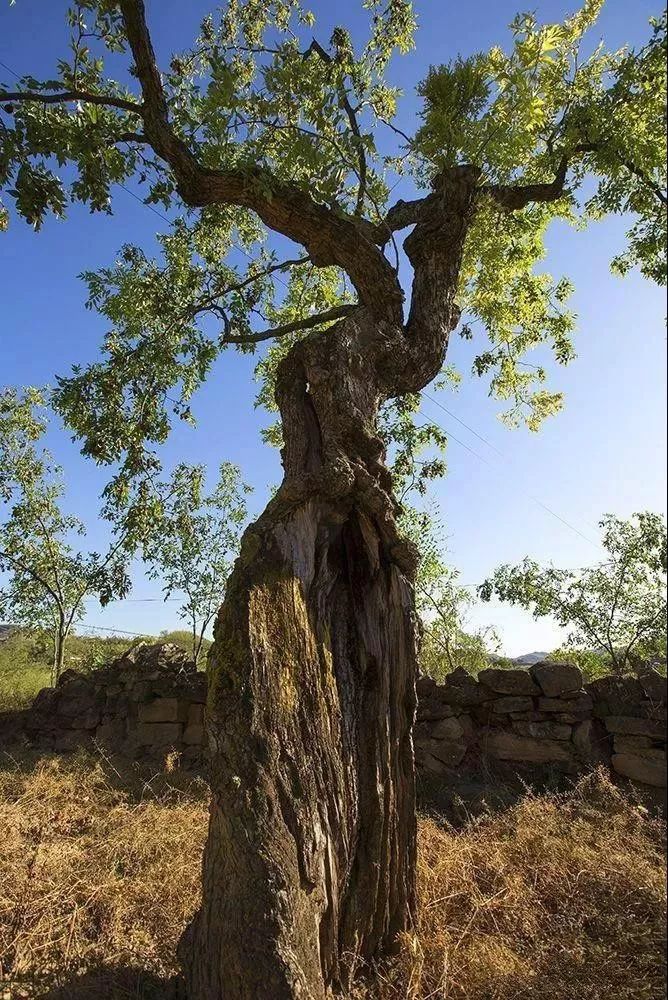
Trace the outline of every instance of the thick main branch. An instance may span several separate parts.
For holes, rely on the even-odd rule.
[[[204,168],[184,142],[176,135],[170,124],[167,102],[146,22],[143,0],[120,0],[120,6],[144,99],[144,120],[145,134],[156,153],[169,164],[175,175],[179,192],[186,203],[194,207],[225,203],[251,209],[271,229],[303,245],[317,266],[340,266],[348,274],[358,293],[361,302],[376,316],[401,323],[403,294],[394,270],[362,226],[340,209],[334,209],[314,201],[308,192],[278,180],[265,168],[214,170]]]

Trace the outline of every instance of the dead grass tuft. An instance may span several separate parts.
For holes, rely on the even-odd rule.
[[[479,818],[460,831],[427,819],[420,821],[419,926],[392,965],[376,970],[349,1000],[610,1000],[655,1000],[664,994],[664,826],[616,790],[602,774],[583,780],[570,796],[528,796],[505,812]],[[41,759],[33,763],[8,761],[0,775],[0,976],[6,984],[3,1000],[50,997],[120,1000],[168,996],[168,979],[176,970],[174,952],[181,930],[198,903],[201,851],[207,823],[206,790],[201,782],[186,781],[173,769],[148,783],[128,783],[102,763],[83,758]]]

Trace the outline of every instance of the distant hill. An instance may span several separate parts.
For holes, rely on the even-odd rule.
[[[549,653],[544,651],[536,651],[527,653],[513,659],[513,662],[520,666],[529,666],[542,661],[548,658]]]
[[[16,625],[0,623],[0,641],[3,641],[9,638],[17,629]]]
[[[519,667],[529,667],[548,658],[549,654],[543,651],[536,651],[524,654],[515,658],[509,658],[493,653],[488,654],[488,659],[490,663],[506,662],[506,664],[511,663]]]

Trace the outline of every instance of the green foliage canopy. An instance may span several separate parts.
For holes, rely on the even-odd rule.
[[[409,0],[364,0],[371,19],[368,40],[358,45],[343,26],[335,30],[326,46],[312,38],[313,18],[296,0],[230,0],[219,12],[204,19],[194,44],[157,70],[142,34],[141,0],[79,0],[70,8],[71,48],[50,79],[22,78],[17,89],[0,86],[0,185],[15,213],[38,228],[48,214],[63,215],[70,200],[83,201],[92,211],[111,212],[115,185],[131,182],[171,214],[172,229],[159,243],[157,257],[128,244],[112,267],[86,276],[90,304],[111,323],[100,360],[60,381],[58,406],[95,461],[122,464],[108,494],[111,504],[129,503],[128,482],[157,473],[156,447],[165,441],[174,417],[192,421],[191,399],[223,350],[254,351],[268,340],[274,343],[259,359],[260,402],[271,407],[276,362],[305,330],[323,328],[355,307],[361,265],[354,254],[344,267],[313,250],[284,258],[268,237],[281,206],[306,197],[367,239],[396,255],[394,233],[414,221],[410,203],[389,201],[394,177],[406,176],[428,189],[452,165],[470,164],[480,174],[476,211],[465,246],[458,296],[465,318],[462,335],[476,339],[474,373],[489,379],[491,394],[507,402],[506,420],[535,428],[561,405],[561,394],[547,388],[545,366],[525,364],[527,353],[546,344],[559,364],[571,360],[574,318],[566,306],[571,283],[541,270],[547,227],[558,218],[581,226],[612,212],[631,215],[628,247],[619,249],[612,266],[621,273],[636,266],[652,280],[665,281],[666,142],[664,129],[666,17],[653,20],[647,45],[610,52],[602,44],[584,56],[583,39],[596,22],[603,0],[590,0],[562,24],[540,24],[533,15],[519,15],[511,25],[512,45],[431,68],[418,89],[423,102],[420,127],[409,137],[393,123],[400,94],[391,84],[390,57],[411,48],[416,18]],[[194,209],[173,166],[178,160],[214,176],[232,177],[243,194]],[[110,79],[104,60],[125,58],[129,70],[121,80]],[[388,416],[406,439],[409,414],[405,407]],[[252,258],[247,266],[237,263],[234,246]],[[281,429],[272,428],[266,436],[278,444]]]

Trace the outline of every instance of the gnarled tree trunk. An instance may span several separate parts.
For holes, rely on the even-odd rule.
[[[412,727],[415,708],[416,640],[412,587],[417,555],[397,533],[390,481],[376,427],[377,409],[384,398],[418,388],[437,375],[457,312],[453,297],[466,218],[457,204],[454,229],[442,220],[441,268],[434,262],[432,225],[417,226],[405,246],[424,285],[405,327],[361,308],[337,326],[296,343],[280,366],[277,391],[284,432],[284,482],[262,516],[246,533],[217,623],[209,664],[208,728],[212,752],[212,802],[209,836],[205,853],[202,906],[179,946],[189,1000],[323,1000],[329,990],[345,986],[359,962],[385,954],[413,921],[415,898],[415,814]],[[466,178],[451,189],[468,203],[471,186]]]
[[[216,627],[210,663],[209,730],[213,753],[213,805],[205,863],[203,905],[181,948],[191,1000],[323,998],[326,986],[343,982],[359,958],[369,958],[387,949],[412,920],[414,897],[415,825],[411,730],[415,706],[415,636],[411,583],[414,554],[397,536],[387,473],[379,460],[383,445],[373,432],[380,393],[364,348],[376,340],[354,317],[332,334],[312,336],[292,350],[281,369],[279,390],[285,433],[285,482],[265,513],[247,532]]]

